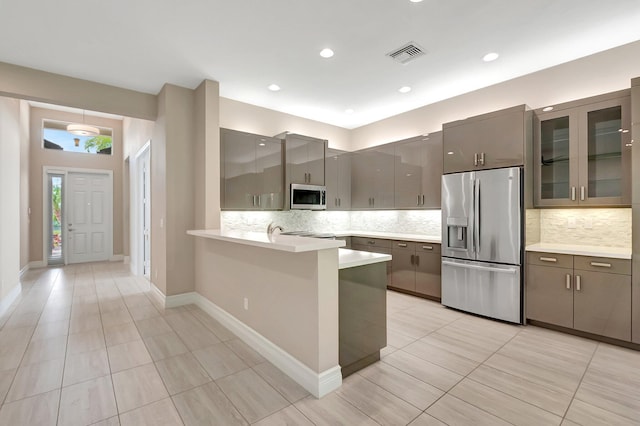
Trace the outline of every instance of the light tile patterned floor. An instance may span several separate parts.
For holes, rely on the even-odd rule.
[[[147,281],[132,276],[122,263],[99,263],[29,271],[22,281],[23,293],[0,322],[0,425],[247,425],[467,425],[581,425],[640,424],[640,353],[535,327],[518,327],[463,314],[435,303],[393,292],[388,293],[388,344],[381,361],[347,378],[339,390],[318,401],[195,305],[166,310],[157,308],[149,297]]]

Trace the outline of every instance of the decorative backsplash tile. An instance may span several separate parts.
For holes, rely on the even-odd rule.
[[[540,242],[549,243],[604,246],[609,247],[631,247],[632,212],[631,208],[590,208],[586,209],[540,209]]]
[[[227,230],[260,231],[266,231],[268,224],[272,222],[283,227],[287,231],[299,230],[317,232],[336,232],[348,230],[363,230],[385,232],[420,234],[431,236],[440,236],[441,210],[435,210],[350,211],[315,211],[293,210],[291,211],[223,211],[221,215],[222,229]]]
[[[525,245],[529,245],[539,243],[541,238],[540,219],[540,214],[541,210],[537,209],[526,209],[525,213],[526,233],[526,240]]]

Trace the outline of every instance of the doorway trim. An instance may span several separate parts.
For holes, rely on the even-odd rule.
[[[148,173],[150,173],[150,167],[151,157],[150,153],[151,143],[151,139],[149,139],[135,154],[130,173],[131,189],[131,197],[130,201],[131,211],[131,222],[130,239],[131,269],[134,274],[140,276],[144,276],[144,239],[143,235],[144,225],[144,210],[142,205],[142,201],[144,194],[144,184],[141,173],[141,161],[145,156],[148,160]],[[149,247],[151,247],[151,235],[149,232]]]
[[[109,195],[109,200],[111,207],[109,229],[109,246],[107,250],[109,254],[109,260],[114,260],[113,247],[113,171],[105,169],[92,169],[52,166],[43,166],[42,183],[42,252],[43,256],[42,259],[43,266],[48,266],[48,240],[47,236],[51,231],[49,228],[49,221],[47,215],[49,201],[47,188],[48,184],[48,174],[56,174],[63,175],[65,184],[68,184],[68,173],[78,173],[108,175],[108,179],[110,188]],[[68,239],[68,233],[66,223],[62,227],[62,238],[65,243]],[[67,202],[68,198],[66,195],[63,200],[63,212],[68,210]],[[64,250],[64,264],[68,265],[68,250]]]

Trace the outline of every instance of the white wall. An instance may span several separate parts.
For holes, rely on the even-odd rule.
[[[0,300],[9,294],[19,284],[20,262],[20,191],[21,117],[21,108],[19,100],[8,98],[0,98],[0,230]]]
[[[287,131],[312,137],[329,140],[329,147],[337,149],[348,150],[350,146],[350,130],[331,125],[260,107],[221,97],[220,102],[220,127],[268,136],[273,136]]]
[[[350,134],[349,150],[356,150],[440,130],[443,123],[449,122],[484,113],[522,104],[535,108],[583,98],[623,89],[630,87],[630,80],[640,75],[640,41],[560,65],[426,106],[355,129]]]

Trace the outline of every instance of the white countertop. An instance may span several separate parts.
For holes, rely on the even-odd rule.
[[[601,246],[573,245],[545,243],[537,243],[526,246],[525,251],[544,252],[549,252],[561,254],[566,254],[586,256],[603,257],[623,259],[631,259],[632,255],[632,248],[605,247]]]
[[[339,269],[343,269],[382,262],[391,261],[392,255],[346,249],[341,248],[339,251]]]
[[[228,231],[213,230],[188,230],[187,234],[200,237],[246,245],[266,248],[275,250],[291,252],[304,252],[321,250],[341,247],[345,246],[345,242],[341,240],[324,239],[294,236],[282,235],[275,233],[270,236],[265,232]]]
[[[348,236],[365,237],[398,240],[414,241],[418,242],[433,243],[441,243],[441,236],[430,236],[423,234],[393,233],[387,232],[365,231],[350,230],[346,231],[332,232],[337,236]]]

